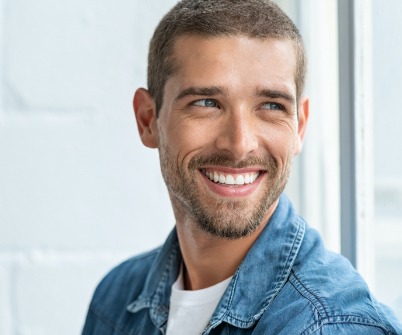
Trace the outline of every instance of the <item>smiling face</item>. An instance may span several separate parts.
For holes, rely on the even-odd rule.
[[[296,63],[295,49],[289,40],[247,38],[243,36],[206,38],[192,35],[179,38],[175,43],[173,58],[178,67],[177,72],[166,82],[162,107],[158,119],[154,109],[141,119],[146,121],[148,132],[141,125],[140,105],[137,97],[136,115],[143,141],[147,146],[158,146],[160,155],[162,173],[171,198],[177,221],[188,219],[201,229],[215,236],[234,239],[249,235],[266,222],[288,179],[293,156],[300,151],[308,112],[308,102],[304,99],[297,104],[295,79]]]

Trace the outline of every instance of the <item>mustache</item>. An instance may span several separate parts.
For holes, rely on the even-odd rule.
[[[277,169],[277,164],[275,160],[272,156],[266,156],[262,157],[256,156],[250,156],[240,161],[235,161],[231,156],[220,153],[215,153],[207,156],[196,156],[191,159],[189,163],[189,169],[194,170],[207,165],[217,165],[234,168],[245,168],[253,166],[259,166],[264,167],[268,170]]]

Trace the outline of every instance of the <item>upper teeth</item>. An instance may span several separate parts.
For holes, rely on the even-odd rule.
[[[260,174],[258,172],[254,173],[240,174],[234,176],[229,174],[223,174],[222,172],[212,171],[205,171],[205,175],[212,181],[223,184],[230,185],[241,185],[253,183],[257,178]]]

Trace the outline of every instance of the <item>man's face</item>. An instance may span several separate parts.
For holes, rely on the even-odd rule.
[[[163,103],[157,123],[157,137],[162,171],[176,214],[184,215],[202,229],[215,236],[230,238],[238,238],[249,235],[262,223],[266,221],[269,210],[274,206],[287,181],[293,156],[300,151],[307,115],[307,101],[301,101],[297,107],[295,81],[296,59],[294,47],[289,40],[259,39],[243,37],[230,37],[208,38],[196,36],[186,36],[178,39],[175,44],[173,58],[179,69],[166,83]]]

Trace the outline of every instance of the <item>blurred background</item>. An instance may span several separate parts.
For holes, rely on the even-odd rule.
[[[0,335],[68,335],[80,333],[91,296],[97,283],[110,268],[132,255],[156,247],[163,242],[175,222],[160,172],[157,151],[144,148],[139,139],[132,109],[132,96],[137,87],[146,86],[146,63],[148,43],[160,18],[175,4],[176,0],[120,1],[0,0]],[[298,25],[305,40],[309,58],[309,72],[306,93],[311,97],[311,117],[303,154],[296,159],[287,191],[300,213],[322,234],[328,248],[346,255],[363,275],[378,298],[389,305],[402,318],[402,143],[399,136],[402,114],[399,110],[399,93],[402,88],[402,47],[396,38],[402,31],[402,3],[397,0],[345,0],[303,0],[303,7],[298,0],[277,0],[279,4]]]

